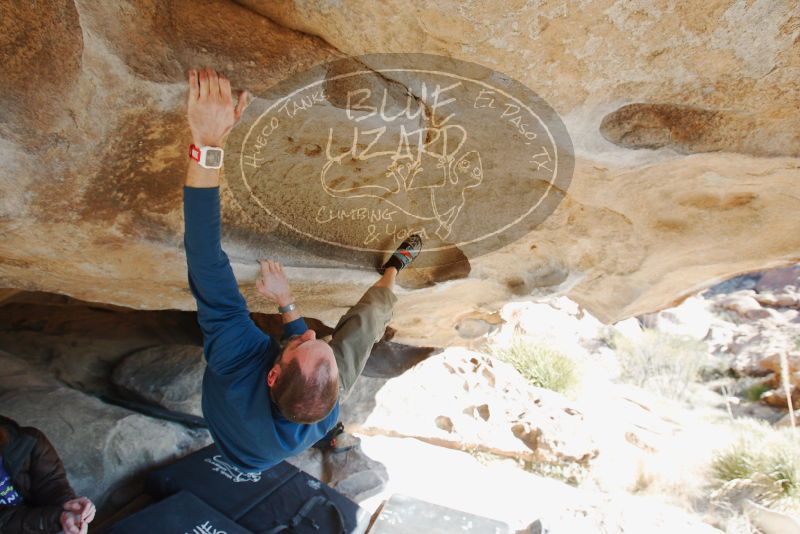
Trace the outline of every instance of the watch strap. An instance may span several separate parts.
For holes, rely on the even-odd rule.
[[[222,147],[210,146],[198,146],[192,143],[189,148],[189,157],[203,167],[210,169],[218,169],[222,167],[222,163],[224,156],[224,150]],[[219,165],[213,166],[207,165],[206,161],[206,157],[208,149],[212,149],[220,152],[220,156]]]
[[[281,314],[288,313],[295,310],[296,309],[296,305],[294,303],[290,303],[285,306],[279,306],[278,309]]]
[[[201,156],[201,152],[200,147],[196,146],[195,144],[191,144],[189,148],[189,155],[190,159],[192,159],[198,162],[200,162]]]

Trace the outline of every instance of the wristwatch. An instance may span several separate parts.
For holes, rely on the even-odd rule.
[[[191,143],[189,153],[189,157],[198,162],[200,166],[210,169],[218,169],[222,167],[224,152],[222,148],[209,146],[197,146]]]
[[[288,313],[295,310],[296,309],[296,305],[294,303],[290,303],[285,306],[279,306],[278,309],[281,314]]]

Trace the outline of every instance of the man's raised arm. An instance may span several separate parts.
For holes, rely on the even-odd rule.
[[[208,146],[213,147],[222,147],[226,135],[240,119],[249,102],[251,95],[245,91],[240,92],[236,106],[234,108],[230,82],[224,75],[218,74],[211,68],[197,70],[193,69],[189,71],[189,89],[187,110],[188,120],[192,135],[194,145],[198,147]],[[207,169],[198,164],[190,164],[187,174],[185,186],[197,188],[213,188],[219,186],[219,169]]]
[[[184,190],[185,245],[190,289],[197,301],[198,321],[202,330],[208,363],[214,371],[224,372],[235,366],[237,360],[265,342],[265,338],[249,318],[245,300],[240,293],[227,256],[221,246],[221,226],[219,188],[219,169],[205,168],[192,159],[189,163]],[[237,106],[233,105],[230,82],[223,76],[210,69],[189,71],[188,119],[195,147],[222,147],[226,135],[238,121],[248,102],[248,95],[241,92]]]

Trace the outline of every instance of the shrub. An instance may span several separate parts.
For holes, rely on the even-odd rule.
[[[708,358],[707,347],[704,343],[688,337],[665,333],[646,328],[638,338],[631,339],[619,334],[612,335],[610,344],[616,351],[620,366],[621,378],[625,381],[675,399],[684,399],[688,385],[699,378],[701,369],[705,366]]]
[[[536,339],[523,337],[515,337],[507,347],[495,347],[491,350],[494,356],[510,364],[532,385],[563,393],[577,382],[576,364],[567,356]]]
[[[751,386],[744,391],[744,396],[747,400],[755,402],[760,400],[762,395],[766,392],[771,390],[772,388],[767,385],[763,383],[756,383]]]
[[[721,486],[729,484],[750,488],[754,499],[766,505],[780,504],[791,507],[800,505],[800,447],[792,429],[787,428],[775,429],[765,422],[752,420],[740,420],[737,439],[728,447],[715,453],[711,466],[711,471],[716,482]]]

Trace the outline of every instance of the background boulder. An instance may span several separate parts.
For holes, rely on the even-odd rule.
[[[202,347],[187,345],[161,345],[130,354],[115,368],[111,378],[112,383],[126,393],[138,399],[159,405],[170,410],[202,416],[201,397],[203,375],[206,367]]]
[[[397,377],[386,381],[362,376],[352,394],[343,404],[341,419],[352,431],[367,434],[414,437],[437,445],[464,450],[481,451],[525,461],[586,464],[598,454],[591,435],[586,433],[583,415],[558,393],[529,385],[509,364],[479,353],[452,348],[428,358]]]
[[[113,509],[126,503],[141,490],[141,474],[155,465],[175,459],[211,443],[208,432],[188,429],[178,424],[152,418],[121,408],[109,405],[94,397],[62,385],[44,372],[5,352],[0,352],[0,403],[2,414],[15,420],[26,426],[33,426],[44,432],[58,452],[69,475],[70,482],[78,494],[88,496],[100,507],[109,506]]]

